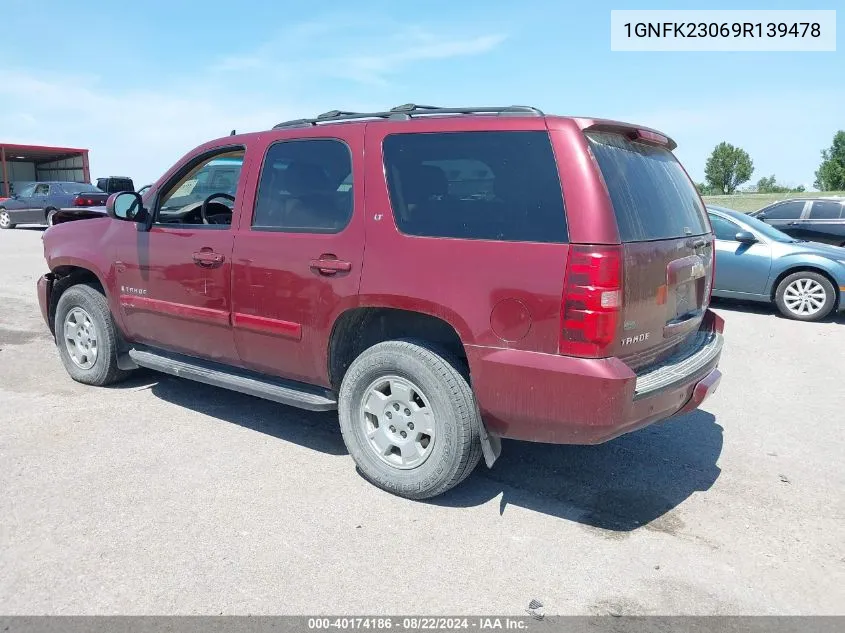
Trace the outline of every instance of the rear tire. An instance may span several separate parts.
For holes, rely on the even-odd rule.
[[[778,309],[787,318],[803,321],[818,321],[828,316],[835,306],[836,296],[833,284],[825,277],[819,273],[808,271],[798,271],[787,276],[780,282],[777,288],[775,298]]]
[[[393,494],[412,499],[425,499],[444,493],[465,479],[477,465],[481,456],[480,430],[481,419],[476,401],[466,376],[455,359],[419,340],[394,340],[378,344],[364,351],[350,366],[343,380],[339,395],[339,419],[344,442],[363,476],[373,484]]]
[[[0,229],[15,229],[16,224],[12,222],[11,217],[7,210],[0,206]]]
[[[117,362],[118,334],[105,297],[99,290],[89,285],[81,284],[69,287],[60,297],[56,309],[54,324],[56,341],[60,357],[69,375],[78,382],[90,385],[103,386],[125,379],[131,372],[119,369]]]

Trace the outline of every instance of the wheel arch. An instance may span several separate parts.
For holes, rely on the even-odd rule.
[[[359,306],[350,308],[339,314],[334,323],[329,339],[327,351],[328,377],[333,388],[338,389],[348,367],[360,353],[376,344],[388,340],[404,338],[414,338],[426,341],[446,350],[465,364],[467,370],[464,342],[456,327],[444,318],[430,313],[387,306]]]
[[[80,284],[88,284],[97,287],[107,297],[106,285],[98,274],[92,268],[66,263],[53,267],[52,272],[54,279],[48,305],[48,324],[51,331],[55,336],[55,315],[58,302],[64,292],[72,286]]]
[[[790,275],[800,272],[810,272],[819,274],[827,279],[831,284],[834,289],[834,311],[838,307],[840,294],[838,291],[839,285],[831,273],[823,267],[811,264],[800,264],[787,267],[776,276],[772,284],[770,291],[770,298],[772,303],[776,302],[777,289],[783,280]]]

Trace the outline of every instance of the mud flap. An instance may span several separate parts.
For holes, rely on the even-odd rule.
[[[129,356],[128,352],[123,351],[117,354],[117,365],[119,369],[124,370],[131,370],[138,369],[139,365]]]
[[[479,430],[483,456],[487,467],[491,468],[501,453],[501,440],[498,436],[488,433],[484,423],[479,415]]]

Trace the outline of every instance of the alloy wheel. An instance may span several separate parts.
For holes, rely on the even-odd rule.
[[[797,315],[806,317],[814,315],[822,309],[827,299],[826,291],[822,285],[813,279],[804,278],[802,279],[797,279],[788,285],[784,292],[783,301],[788,310]]]
[[[369,385],[365,392],[360,406],[359,419],[368,446],[379,459],[393,467],[406,470],[418,467],[428,459],[432,452],[436,438],[435,417],[428,398],[417,385],[405,378],[394,376],[387,376],[378,379]]]

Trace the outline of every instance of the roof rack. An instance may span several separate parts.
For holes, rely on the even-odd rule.
[[[520,106],[516,105],[501,107],[470,107],[454,108],[423,105],[409,103],[394,107],[387,111],[379,112],[356,112],[337,110],[332,110],[321,114],[314,118],[297,119],[280,123],[274,126],[273,129],[315,126],[316,124],[351,120],[374,119],[409,120],[417,116],[460,114],[493,114],[501,116],[544,116],[542,110],[529,106]]]

